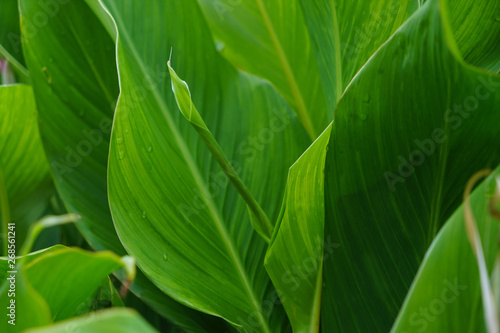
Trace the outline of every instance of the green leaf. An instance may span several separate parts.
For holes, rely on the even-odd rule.
[[[158,287],[182,303],[207,313],[223,317],[234,325],[242,326],[249,332],[278,332],[287,326],[265,270],[262,266],[266,245],[252,229],[245,205],[194,130],[178,110],[168,78],[147,75],[156,69],[163,73],[172,47],[175,54],[173,66],[182,78],[189,84],[193,101],[223,151],[272,221],[276,218],[284,189],[286,169],[299,154],[306,139],[283,100],[267,82],[237,71],[217,55],[203,18],[195,1],[150,1],[146,3],[105,0],[105,4],[116,21],[118,29],[118,61],[121,91],[113,128],[108,175],[110,206],[118,233],[127,250],[137,258],[138,265]],[[225,285],[225,293],[220,292],[220,285]]]
[[[172,89],[174,93],[177,104],[181,112],[192,125],[209,149],[213,156],[246,203],[250,214],[250,220],[254,228],[263,238],[267,242],[269,242],[273,228],[274,228],[266,214],[258,203],[253,197],[249,190],[227,158],[198,112],[192,102],[189,88],[186,82],[180,79],[170,65],[169,59],[168,66],[172,82]]]
[[[126,253],[116,234],[109,209],[107,194],[107,162],[109,150],[109,139],[116,100],[118,96],[118,84],[113,41],[94,14],[83,1],[71,1],[52,8],[56,13],[45,25],[37,27],[37,34],[26,33],[23,39],[26,61],[31,73],[41,121],[41,130],[48,159],[52,168],[56,185],[68,210],[81,216],[78,227],[91,246],[98,250],[110,250],[121,255]],[[139,273],[131,287],[132,291],[165,316],[195,331],[204,331],[203,327],[212,322],[172,300],[161,292],[142,274]],[[23,30],[31,31],[29,22],[33,22],[40,12],[45,12],[45,2],[20,0]]]
[[[0,288],[0,303],[5,311],[5,315],[3,319],[0,323],[0,329],[4,332],[8,333],[21,332],[30,327],[46,325],[52,323],[52,319],[49,306],[42,296],[32,286],[27,279],[23,270],[18,270],[17,273],[8,273],[7,280],[2,280],[2,285]],[[25,315],[29,313],[29,320]],[[14,287],[10,284],[14,281]],[[12,306],[12,299],[14,302]]]
[[[392,34],[417,8],[417,1],[382,0],[378,1],[308,0],[253,0],[245,1],[223,0],[201,0],[200,2],[216,37],[221,42],[221,53],[237,66],[271,81],[279,90],[297,113],[304,127],[313,139],[321,133],[333,117],[335,107],[345,88],[357,72],[379,46],[389,38]]]
[[[456,45],[446,18],[447,13],[443,2],[427,1],[368,62],[350,84],[337,108],[327,155],[325,173],[326,213],[325,236],[341,244],[331,259],[324,263],[323,272],[325,286],[322,311],[331,315],[321,317],[323,329],[346,331],[388,331],[393,322],[427,249],[441,227],[459,205],[467,179],[478,170],[492,163],[499,164],[500,77],[471,67],[461,59],[462,44]],[[470,36],[475,38],[475,29],[471,26]],[[494,20],[488,20],[484,24],[496,24]]]
[[[93,253],[75,248],[66,248],[46,253],[33,260],[24,267],[25,276],[38,293],[45,299],[51,310],[53,320],[58,321],[82,314],[87,310],[93,293],[96,291],[104,278],[121,267],[126,267],[125,258],[121,258],[111,252],[107,251]]]
[[[0,55],[7,59],[13,66],[13,69],[17,75],[21,82],[29,82],[29,74],[26,68],[23,54],[20,29],[20,24],[18,6],[18,0],[4,0],[0,2]]]
[[[388,0],[366,1],[336,0],[293,0],[300,3],[313,47],[315,55],[323,89],[326,93],[327,105],[334,108],[345,89],[359,70],[373,54],[417,9],[418,2],[414,0]]]
[[[329,243],[326,249],[323,239],[324,227],[324,169],[327,147],[330,136],[331,127],[330,125],[316,141],[299,159],[290,169],[288,179],[284,204],[284,211],[278,220],[274,235],[266,256],[266,268],[279,294],[290,319],[294,332],[318,332],[320,323],[321,298],[322,290],[322,262],[327,259],[329,254],[323,254],[332,250]]]
[[[496,1],[480,1],[474,2],[462,0],[449,0],[443,2],[443,6],[448,7],[448,11],[443,12],[449,22],[450,27],[457,43],[460,47],[460,52],[467,63],[477,66],[496,73],[500,72],[500,46],[498,42],[498,37],[500,34],[500,4]],[[473,31],[473,38],[471,38],[471,31]],[[453,14],[448,15],[448,12]]]
[[[110,332],[133,333],[141,332],[142,333],[153,333],[157,331],[134,311],[130,309],[110,309],[65,321],[49,326],[27,330],[26,333],[64,333],[69,331],[67,330],[75,330],[81,333],[105,333]]]
[[[7,243],[3,241],[7,236],[7,231],[14,231],[17,245],[21,247],[30,224],[40,217],[46,208],[53,189],[50,178],[49,169],[40,138],[38,127],[38,116],[32,89],[25,85],[0,86],[0,149],[1,153],[0,158],[0,208],[2,225],[2,253],[6,254]],[[15,230],[7,230],[7,223],[15,222]]]
[[[15,299],[15,326],[4,321],[2,323],[5,332],[19,332],[27,328],[45,325],[53,321],[57,321],[85,313],[89,307],[88,303],[104,278],[120,267],[126,267],[126,258],[121,258],[110,252],[104,252],[94,253],[74,248],[60,248],[54,247],[28,257],[30,262],[22,262],[24,259],[18,259],[17,269],[8,268],[13,272],[8,272],[9,276],[14,278],[3,283],[0,294],[0,300],[2,304],[11,304],[11,299]],[[25,317],[28,312],[30,315],[29,320]],[[11,287],[14,280],[15,288]]]
[[[109,249],[116,253],[124,254],[111,222],[106,196],[106,166],[109,138],[115,101],[118,95],[117,75],[114,62],[112,41],[91,11],[84,2],[70,2],[58,7],[57,14],[45,25],[38,28],[36,35],[25,34],[23,41],[27,65],[30,70],[41,121],[40,130],[49,162],[52,168],[56,185],[69,211],[79,214],[82,218],[78,225],[81,232],[93,247],[100,250]],[[41,2],[20,0],[23,33],[31,28],[27,22],[33,22],[35,16],[43,10]]]
[[[314,248],[308,242],[317,235],[324,235],[324,243],[339,245],[333,253],[323,253],[323,278],[321,327],[323,331],[388,331],[393,322],[425,253],[440,228],[459,204],[462,191],[469,176],[486,165],[499,162],[498,122],[500,118],[500,77],[472,68],[461,59],[462,45],[455,42],[447,21],[443,3],[428,1],[373,55],[349,84],[337,107],[328,145],[325,170],[325,231],[317,233],[316,228],[321,228],[321,205],[304,208],[291,201],[286,201],[282,211],[287,212],[275,237],[276,241],[283,237],[283,248],[276,254],[271,246],[268,260],[274,256],[287,265],[280,272],[300,272],[288,279],[276,274],[272,280],[294,290],[284,289],[285,308],[294,320],[296,330],[315,331],[313,311],[305,306],[302,312],[293,292],[307,292],[308,298],[313,301],[318,290],[317,275],[322,263],[305,266],[301,263],[315,257],[305,250]],[[314,187],[322,187],[312,180],[294,191],[299,194],[310,193]],[[296,255],[286,263],[283,252],[291,252],[295,248],[302,249]],[[303,169],[315,163],[323,164],[319,153],[315,160],[303,165]],[[309,150],[319,151],[324,140],[318,140]],[[290,178],[289,186],[297,184],[296,178]],[[299,220],[288,226],[282,223]]]
[[[464,208],[460,207],[449,219],[438,234],[429,248],[393,327],[392,332],[418,331],[435,332],[485,332],[485,324],[482,304],[481,287],[476,260],[467,236],[464,221]],[[488,206],[491,199],[494,187],[494,177],[500,175],[500,168],[496,168],[496,172],[475,189],[470,199],[473,212],[478,228],[488,269],[491,273],[498,250],[497,240],[499,229],[498,221],[490,216]]]
[[[269,1],[262,0],[235,1],[231,0],[200,0],[199,2],[216,37],[220,42],[221,53],[237,67],[269,80],[283,95],[297,115],[311,139],[315,139],[326,127],[333,116],[334,104],[328,105],[325,97],[333,93],[321,85],[320,69],[317,65],[312,45],[298,1],[280,0]]]

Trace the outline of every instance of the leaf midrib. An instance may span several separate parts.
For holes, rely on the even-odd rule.
[[[334,0],[330,0],[332,14],[334,33],[335,54],[336,76],[336,92],[337,90],[336,103],[342,95],[343,91],[342,67],[341,56],[341,51],[340,32],[338,22],[338,18],[335,5]]]
[[[236,267],[239,276],[252,305],[255,309],[258,316],[259,322],[266,333],[272,333],[267,322],[264,317],[257,298],[247,276],[240,258],[237,253],[227,230],[217,210],[213,201],[203,196],[205,200],[223,241]],[[152,88],[152,92],[166,119],[168,124],[172,131],[179,145],[180,150],[183,155],[200,190],[206,191],[202,177],[189,151],[185,142],[174,123],[168,110],[167,106],[161,97],[155,85],[152,84],[150,76],[145,75],[145,79]],[[129,36],[128,31],[124,28],[123,35],[126,40],[141,71],[145,73],[145,66]],[[120,25],[124,26],[121,16],[116,15],[111,17],[115,20],[119,21]],[[115,26],[117,33],[116,44],[118,47],[120,31],[115,21]],[[115,12],[118,12],[113,2],[109,2]],[[120,80],[121,78],[119,65],[117,60],[117,68]],[[99,1],[104,9],[105,7],[100,0]]]
[[[294,75],[287,57],[280,42],[279,38],[273,26],[266,8],[262,1],[263,0],[255,0],[263,19],[279,58],[281,64],[289,85],[292,91],[292,93],[297,105],[297,110],[303,126],[310,137],[314,141],[318,136],[314,127],[311,119],[309,116],[308,110],[301,92],[298,86],[298,84]]]

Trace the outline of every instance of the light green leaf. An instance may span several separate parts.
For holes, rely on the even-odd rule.
[[[15,326],[3,321],[4,332],[20,332],[27,328],[45,325],[49,323],[85,313],[88,309],[93,295],[104,278],[120,267],[125,267],[124,259],[110,252],[93,253],[75,248],[63,248],[53,247],[28,257],[30,262],[23,262],[23,259],[17,259],[18,265],[14,268],[9,267],[8,275],[13,278],[3,283],[0,292],[0,301],[7,306],[13,298],[15,302]],[[11,281],[15,281],[13,288]]]
[[[2,280],[2,285],[0,288],[0,303],[5,311],[4,319],[0,323],[0,328],[2,332],[11,333],[21,332],[30,327],[46,325],[52,323],[52,318],[49,306],[42,296],[36,291],[26,278],[25,273],[21,270],[15,270],[16,273],[9,271],[8,273],[7,280]]]
[[[254,228],[263,238],[267,242],[269,242],[274,227],[260,205],[253,197],[246,185],[241,179],[229,160],[227,158],[213,135],[208,128],[193,104],[191,98],[189,88],[186,82],[180,79],[170,65],[170,59],[168,65],[172,83],[172,88],[178,106],[181,112],[193,126],[200,136],[200,139],[205,143],[215,159],[226,175],[237,190],[240,195],[246,203],[249,210],[250,220]]]
[[[477,265],[475,256],[467,237],[464,221],[464,208],[460,207],[449,219],[438,234],[429,248],[393,327],[392,332],[410,332],[415,331],[438,332],[485,332],[485,323],[482,304],[481,287]],[[494,176],[500,174],[500,167],[496,172],[475,189],[470,199],[473,212],[478,228],[488,269],[491,273],[498,250],[497,240],[499,229],[499,222],[489,215],[488,204],[491,199],[494,187]]]
[[[81,333],[106,333],[110,332],[131,333],[135,333],[139,332],[144,333],[153,333],[157,331],[134,311],[130,309],[110,309],[87,315],[58,323],[53,325],[44,327],[27,330],[26,333],[64,333],[70,331],[77,331]]]
[[[267,79],[275,85],[295,111],[308,134],[313,141],[326,127],[333,116],[334,104],[328,105],[325,97],[335,92],[328,91],[322,86],[318,67],[311,42],[298,1],[294,0],[248,0],[244,1],[224,0],[198,0],[216,37],[220,42],[221,53],[237,67]]]
[[[6,247],[7,243],[3,241],[7,236],[7,231],[13,231],[18,248],[22,245],[30,224],[40,217],[46,208],[53,189],[50,178],[49,169],[40,138],[38,127],[38,116],[35,101],[31,87],[24,85],[0,86],[0,204],[2,226],[2,253],[6,255]],[[7,225],[12,222],[16,224],[14,230],[7,230]]]
[[[180,302],[204,312],[223,317],[233,324],[242,326],[249,332],[281,332],[287,325],[263,265],[266,244],[252,229],[245,205],[195,131],[178,110],[169,80],[164,77],[147,75],[155,70],[165,71],[170,50],[174,50],[173,67],[189,85],[193,102],[224,152],[272,221],[276,218],[284,189],[286,170],[300,152],[306,139],[283,100],[267,82],[237,71],[216,53],[206,25],[195,1],[150,1],[146,3],[106,0],[105,4],[116,21],[118,29],[118,59],[121,93],[114,122],[108,175],[110,206],[118,233],[127,250],[137,258],[138,265],[157,286]],[[221,285],[226,288],[221,294]]]
[[[71,1],[57,6],[56,13],[45,25],[37,27],[37,34],[26,33],[23,40],[27,65],[30,69],[41,120],[41,132],[56,184],[68,211],[79,214],[82,218],[78,223],[78,227],[91,246],[98,250],[110,250],[121,255],[126,253],[117,236],[112,221],[107,198],[107,162],[109,150],[109,139],[116,100],[118,96],[118,84],[113,41],[98,19],[83,1]],[[139,273],[131,287],[132,291],[152,304],[155,309],[172,320],[194,330],[204,331],[203,327],[207,325],[206,318],[200,318],[196,313],[179,304],[159,291],[146,277]],[[44,10],[45,2],[20,0],[23,30],[29,32],[36,17]]]
[[[322,263],[331,253],[332,248],[324,248],[324,170],[326,151],[330,136],[331,126],[329,126],[310,148],[304,153],[294,165],[290,168],[284,203],[284,211],[278,220],[274,235],[266,256],[266,268],[279,294],[290,319],[294,332],[318,332],[320,323],[322,284]]]
[[[126,267],[125,258],[121,258],[109,251],[95,253],[81,250],[77,248],[65,248],[48,252],[31,261],[23,267],[26,278],[34,288],[45,300],[50,308],[53,320],[57,321],[83,314],[89,307],[88,303],[104,278],[122,267]]]

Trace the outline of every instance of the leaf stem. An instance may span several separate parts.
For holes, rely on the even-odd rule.
[[[27,234],[26,239],[20,252],[20,256],[25,256],[29,254],[37,238],[41,231],[47,228],[51,227],[65,224],[75,222],[80,219],[79,215],[72,213],[67,214],[55,216],[50,215],[42,218],[31,225],[29,229]]]
[[[168,65],[172,81],[172,89],[174,93],[176,101],[181,112],[196,130],[224,172],[246,203],[249,209],[251,222],[255,230],[269,243],[273,230],[273,226],[262,208],[252,195],[250,191],[238,175],[238,174],[224,153],[216,140],[192,102],[190,92],[187,83],[179,78],[171,66],[169,59]]]
[[[494,300],[493,292],[490,284],[488,271],[487,269],[481,240],[473,212],[469,197],[475,184],[481,179],[489,175],[493,171],[488,169],[484,169],[473,175],[469,180],[463,195],[464,209],[464,220],[466,233],[476,258],[478,266],[485,321],[488,333],[499,333],[499,324],[497,316],[496,306]]]

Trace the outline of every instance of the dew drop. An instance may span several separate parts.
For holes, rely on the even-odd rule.
[[[495,21],[498,22],[500,22],[500,13],[498,13],[495,17]]]
[[[120,137],[116,139],[117,144],[119,144],[123,143],[123,138]]]
[[[147,150],[149,151],[147,152],[152,152],[152,146],[149,146]]]
[[[146,219],[146,215],[147,217],[146,212],[147,211],[143,211],[142,213],[142,217],[141,215],[142,219]]]
[[[128,129],[125,129],[125,133],[128,133]]]
[[[363,122],[364,121],[367,119],[367,115],[363,113],[361,115],[360,113],[360,118]]]
[[[370,96],[371,95],[367,94],[363,96],[363,102],[368,103],[370,102]]]
[[[119,158],[121,161],[124,157],[125,153],[122,151],[120,151],[119,154]]]
[[[164,253],[163,256],[163,260],[166,261],[168,260],[168,257],[166,253]]]

